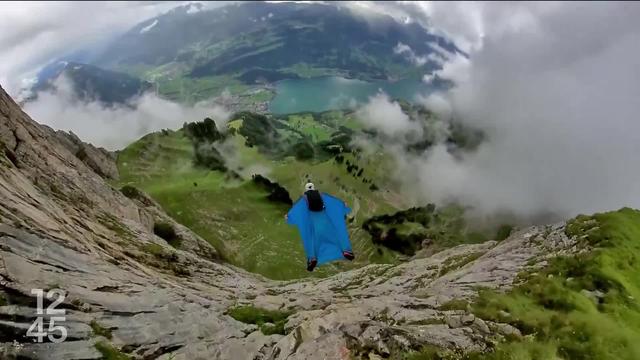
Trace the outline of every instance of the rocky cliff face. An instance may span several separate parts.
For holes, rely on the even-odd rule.
[[[106,179],[117,180],[119,177],[117,166],[115,162],[117,156],[103,148],[99,148],[87,143],[83,142],[72,132],[55,131],[58,139],[67,149],[82,161],[97,174]]]
[[[416,259],[400,265],[373,265],[320,280],[275,282],[219,262],[216,252],[207,242],[175,222],[143,194],[129,199],[102,179],[109,176],[108,156],[101,157],[102,166],[77,155],[81,142],[33,122],[0,87],[0,358],[41,359],[101,359],[106,346],[135,358],[154,359],[376,359],[431,344],[460,351],[482,351],[501,336],[518,336],[518,330],[508,325],[489,322],[476,317],[468,308],[451,306],[456,300],[472,298],[480,287],[508,289],[520,271],[542,264],[548,256],[574,251],[574,241],[565,236],[562,224],[542,228],[534,227],[517,232],[503,242],[459,246],[426,258]],[[63,288],[68,294],[61,308],[66,309],[69,336],[65,342],[34,344],[24,333],[36,317],[36,302],[30,292],[34,288],[44,289]],[[285,324],[285,335],[264,335],[257,326],[237,321],[227,311],[238,304],[291,312]],[[184,241],[179,251],[152,232],[156,222],[170,222]]]

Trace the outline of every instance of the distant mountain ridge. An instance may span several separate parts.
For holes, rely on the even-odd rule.
[[[86,63],[79,75],[67,66],[63,67],[76,86],[81,97],[88,92],[106,103],[122,102],[150,86],[144,82],[153,83],[159,95],[180,102],[194,102],[218,96],[228,89],[233,95],[244,93],[260,84],[271,83],[284,79],[336,76],[366,80],[393,80],[407,78],[419,78],[440,68],[444,54],[460,52],[454,43],[443,37],[432,33],[416,23],[400,23],[390,16],[377,14],[365,17],[344,6],[331,4],[267,3],[250,2],[210,9],[198,4],[184,5],[153,18],[141,22],[108,43],[92,45],[92,49],[79,50],[63,60],[73,63]],[[42,91],[45,84],[60,72],[60,62],[56,61],[41,71],[36,91]]]
[[[403,75],[412,64],[404,55],[394,53],[393,49],[401,42],[417,53],[426,55],[435,52],[433,44],[452,53],[458,51],[453,43],[442,37],[432,34],[417,24],[401,24],[391,17],[379,15],[368,20],[354,13],[348,7],[323,4],[299,4],[245,3],[209,10],[189,5],[180,7],[154,18],[141,22],[111,44],[97,60],[96,64],[111,68],[134,65],[157,66],[174,62],[184,66],[189,77],[198,77],[234,73],[240,74],[257,69],[276,71],[284,74],[297,74],[291,67],[302,63],[312,67],[338,69],[348,76],[366,79],[380,79]],[[422,66],[428,71],[439,66],[436,62],[428,61]]]
[[[40,91],[55,91],[59,81],[63,79],[71,82],[73,92],[81,101],[97,101],[109,106],[117,104],[123,104],[134,97],[142,95],[146,91],[152,88],[152,84],[125,73],[102,69],[97,66],[75,62],[62,61],[51,64],[40,72],[37,82],[32,89],[33,95],[27,101],[36,99]]]

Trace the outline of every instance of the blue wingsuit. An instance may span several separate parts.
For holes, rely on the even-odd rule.
[[[341,200],[325,193],[320,193],[325,207],[324,211],[316,212],[310,211],[304,196],[299,198],[287,214],[287,222],[288,224],[297,226],[301,237],[306,255],[308,260],[314,258],[318,260],[318,265],[343,258],[343,251],[352,251],[345,219],[346,215],[350,213],[351,209]]]

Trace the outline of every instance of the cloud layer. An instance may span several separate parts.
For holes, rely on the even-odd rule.
[[[200,121],[206,117],[211,117],[219,123],[225,122],[230,114],[223,107],[202,103],[191,106],[184,106],[158,97],[152,93],[148,93],[134,100],[126,106],[107,107],[97,101],[85,102],[76,99],[70,82],[61,77],[55,84],[55,91],[40,93],[36,101],[27,103],[24,107],[25,112],[38,122],[48,125],[55,129],[59,129],[73,132],[84,141],[113,150],[121,149],[133,141],[150,132],[162,129],[177,129],[185,122]]]
[[[0,82],[10,95],[16,96],[26,80],[35,76],[38,69],[55,59],[72,51],[92,46],[96,46],[122,33],[139,23],[190,1],[113,1],[91,2],[34,2],[8,1],[0,3],[0,77]],[[220,2],[206,2],[205,7],[210,8],[229,4],[228,0]]]
[[[395,101],[391,101],[387,95],[382,92],[369,98],[369,102],[360,108],[357,112],[357,118],[369,127],[379,130],[387,136],[402,136],[414,132],[422,133],[422,129],[418,123],[411,120],[402,110],[399,104]]]
[[[640,21],[640,5],[633,3],[572,3],[526,4],[483,4],[476,12],[483,35],[477,38],[468,63],[452,62],[438,74],[456,81],[457,87],[426,102],[467,124],[484,130],[489,138],[476,152],[454,159],[441,144],[419,157],[404,157],[402,171],[404,179],[414,179],[407,185],[429,199],[440,201],[458,200],[484,213],[507,210],[524,217],[553,213],[561,217],[628,206],[640,207],[640,116]],[[509,12],[513,17],[502,17]]]

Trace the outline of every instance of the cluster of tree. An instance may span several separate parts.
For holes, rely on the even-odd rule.
[[[429,204],[425,207],[416,207],[390,214],[381,215],[370,218],[363,223],[362,228],[370,234],[374,243],[388,248],[406,255],[414,255],[416,251],[420,249],[424,240],[428,235],[427,229],[434,215],[435,209],[435,205]],[[421,224],[423,229],[411,231],[402,231],[402,225],[407,223]]]
[[[364,230],[368,231],[368,228],[373,224],[397,225],[409,222],[418,223],[426,227],[430,222],[435,213],[435,204],[427,204],[426,206],[420,207],[414,207],[404,210],[399,211],[393,214],[385,214],[372,217],[365,221],[362,226]]]
[[[202,122],[185,123],[183,126],[184,132],[190,139],[194,139],[198,142],[215,142],[223,139],[224,136],[217,128],[215,121],[210,118],[205,118]]]
[[[288,205],[292,205],[293,203],[289,193],[286,189],[276,182],[272,182],[267,178],[259,174],[254,174],[252,177],[253,182],[260,187],[264,189],[268,192],[267,198],[269,201],[283,203]]]
[[[364,171],[364,167],[360,167],[355,164],[352,164],[349,160],[345,160],[344,155],[340,154],[334,157],[334,161],[338,164],[345,164],[348,173],[349,173],[356,178],[362,178],[362,182],[365,184],[370,184],[369,188],[371,191],[375,191],[379,190],[378,186],[374,183],[372,179],[369,179],[363,176]]]
[[[191,139],[194,149],[194,165],[205,167],[212,170],[223,171],[227,170],[223,156],[219,152],[215,147],[215,143],[224,139],[224,135],[218,130],[214,121],[209,118],[205,118],[202,122],[186,123],[182,127],[186,135]]]
[[[312,144],[306,141],[302,141],[293,145],[292,150],[294,155],[297,160],[309,160],[314,159],[315,155],[315,150]]]
[[[258,150],[264,153],[273,154],[280,150],[279,137],[274,121],[268,118],[267,116],[246,111],[235,113],[232,118],[235,119],[241,119],[243,122],[238,131],[246,140],[246,145],[250,147],[257,146]]]

